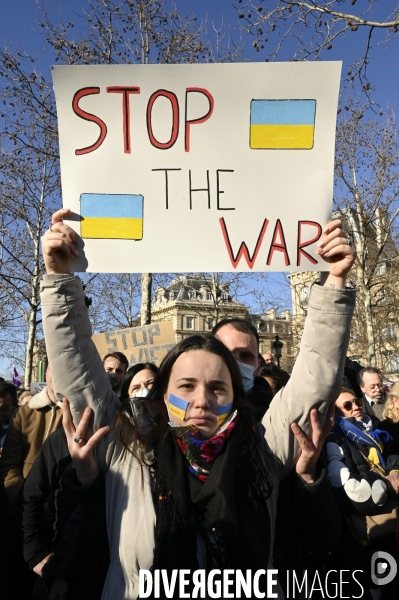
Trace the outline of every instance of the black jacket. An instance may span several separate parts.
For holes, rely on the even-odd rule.
[[[95,494],[89,506],[84,503],[85,495],[76,480],[64,430],[60,428],[46,440],[26,480],[23,491],[23,519],[24,557],[31,569],[50,553],[55,553],[43,570],[44,577],[50,581],[57,578],[64,579],[70,584],[71,590],[69,597],[77,599],[81,597],[100,598],[109,562],[109,554],[105,515],[105,488],[103,475],[99,475],[90,492]],[[80,489],[78,495],[76,491],[77,485]]]
[[[384,409],[386,400],[376,403],[376,401],[372,407],[364,394],[360,397],[363,399],[364,412],[369,415],[372,419],[374,428],[379,428],[379,423],[382,419]]]
[[[64,429],[59,429],[46,439],[37,457],[25,482],[23,490],[23,513],[22,518],[24,542],[24,557],[31,569],[53,550],[56,544],[58,533],[63,530],[65,523],[74,509],[74,505],[68,504],[68,497],[63,501],[63,494],[60,488],[60,480],[67,466],[72,463],[68,449]]]

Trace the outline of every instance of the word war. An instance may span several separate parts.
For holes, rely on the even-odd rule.
[[[244,258],[249,268],[253,269],[256,260],[269,224],[269,220],[265,218],[262,225],[252,256],[245,241],[241,242],[238,250],[235,255],[234,253],[226,225],[225,219],[222,217],[219,222],[230,261],[235,270],[238,266],[241,259]],[[322,233],[322,228],[320,224],[314,221],[303,220],[298,222],[297,233],[296,260],[296,267],[302,267],[302,258],[306,258],[313,266],[319,263],[304,249],[319,240]],[[272,263],[273,256],[275,252],[282,253],[287,267],[291,265],[290,259],[283,227],[281,220],[277,218],[273,233],[266,262],[269,267]],[[316,229],[316,233],[311,239],[303,240],[303,230],[306,225]]]

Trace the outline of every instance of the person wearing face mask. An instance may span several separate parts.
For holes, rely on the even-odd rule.
[[[153,385],[155,377],[158,371],[158,367],[151,363],[138,363],[128,369],[123,380],[120,392],[121,404],[122,410],[131,410],[132,416],[137,426],[140,430],[141,435],[146,435],[153,426],[156,419],[157,411],[153,405],[146,402],[145,399],[148,395]]]
[[[216,324],[212,331],[212,335],[219,339],[231,352],[237,363],[241,374],[243,386],[247,398],[254,410],[256,416],[256,420],[260,421],[267,410],[274,395],[269,383],[264,378],[259,376],[260,371],[259,350],[259,336],[257,330],[250,322],[243,319],[235,318],[225,319]]]

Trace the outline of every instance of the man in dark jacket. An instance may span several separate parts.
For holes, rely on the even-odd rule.
[[[382,420],[386,401],[385,397],[382,374],[377,368],[371,367],[367,367],[360,370],[358,376],[358,382],[363,395],[362,397],[364,402],[364,411],[372,417]]]

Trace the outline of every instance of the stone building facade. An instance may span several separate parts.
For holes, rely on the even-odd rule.
[[[223,283],[219,284],[210,276],[188,275],[182,275],[175,278],[167,288],[161,287],[157,288],[152,306],[152,322],[172,320],[177,342],[193,334],[206,334],[210,332],[215,324],[224,318],[235,318],[246,319],[252,322],[259,332],[261,353],[269,352],[273,353],[272,346],[277,332],[283,345],[280,364],[283,369],[291,370],[293,362],[293,350],[291,320],[291,314],[289,310],[285,310],[279,316],[274,308],[261,315],[254,315],[250,313],[247,306],[233,299],[229,292],[229,286]]]

